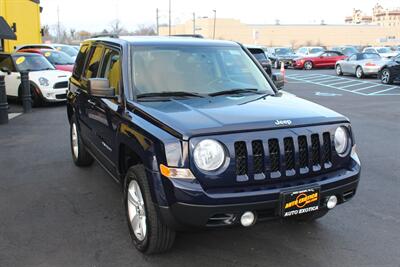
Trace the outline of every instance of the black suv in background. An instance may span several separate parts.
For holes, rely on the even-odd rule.
[[[266,53],[262,47],[256,46],[251,46],[247,45],[246,47],[249,51],[261,65],[267,74],[271,76],[272,75],[272,71],[271,60],[267,57]]]
[[[250,226],[259,221],[274,218],[291,218],[295,220],[308,221],[320,218],[337,205],[346,202],[355,195],[360,175],[360,166],[351,125],[347,118],[331,110],[278,90],[283,86],[282,76],[274,75],[275,84],[247,49],[235,42],[182,37],[122,37],[92,39],[82,43],[70,81],[67,108],[70,131],[72,158],[76,166],[88,166],[95,160],[122,186],[124,203],[129,230],[135,247],[145,253],[161,252],[171,248],[177,231],[197,227],[215,228],[235,225]]]
[[[400,54],[395,57],[391,58],[384,66],[382,66],[378,73],[378,76],[383,84],[392,84],[395,82],[400,82]]]

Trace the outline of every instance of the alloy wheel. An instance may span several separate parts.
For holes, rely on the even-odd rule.
[[[306,62],[304,65],[305,69],[307,70],[311,70],[312,68],[312,63],[310,62]]]
[[[336,67],[336,73],[337,75],[341,75],[342,72],[341,67],[342,66],[338,65]]]
[[[384,69],[386,70],[383,70],[381,77],[381,79],[382,83],[386,84],[389,83],[390,78],[390,74],[388,70]]]
[[[71,138],[73,154],[74,154],[75,158],[78,158],[79,154],[79,148],[78,137],[77,128],[75,123],[73,123],[72,126]]]
[[[147,235],[146,214],[144,202],[141,190],[137,181],[133,180],[129,183],[128,189],[127,198],[128,213],[130,222],[133,232],[135,236],[139,241],[143,241]]]

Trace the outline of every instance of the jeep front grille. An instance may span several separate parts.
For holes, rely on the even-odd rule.
[[[306,174],[312,172],[317,172],[323,169],[327,169],[332,167],[332,146],[330,132],[326,132],[321,134],[316,133],[309,135],[301,135],[295,138],[290,136],[281,139],[273,138],[266,140],[255,140],[251,141],[252,151],[248,151],[246,141],[238,141],[234,143],[235,151],[236,175],[239,177],[248,176],[247,179],[239,178],[238,181],[247,181],[252,173],[257,181],[256,177],[273,178],[290,177],[299,174]],[[261,173],[263,176],[256,176]]]

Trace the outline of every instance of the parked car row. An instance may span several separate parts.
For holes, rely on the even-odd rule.
[[[30,91],[33,106],[38,106],[46,102],[60,102],[66,100],[66,91],[68,88],[68,80],[71,75],[75,61],[76,56],[79,52],[79,48],[67,45],[57,44],[29,44],[17,47],[15,53],[0,53],[0,70],[5,76],[6,92],[8,98],[21,99],[22,90],[20,73],[25,71],[29,72]]]

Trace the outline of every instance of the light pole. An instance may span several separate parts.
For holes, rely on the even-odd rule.
[[[213,10],[214,14],[214,18],[213,33],[213,39],[215,39],[216,25],[216,10]]]
[[[169,0],[169,37],[171,34],[171,0]]]
[[[196,23],[195,12],[193,12],[193,34],[197,33],[196,32]]]

